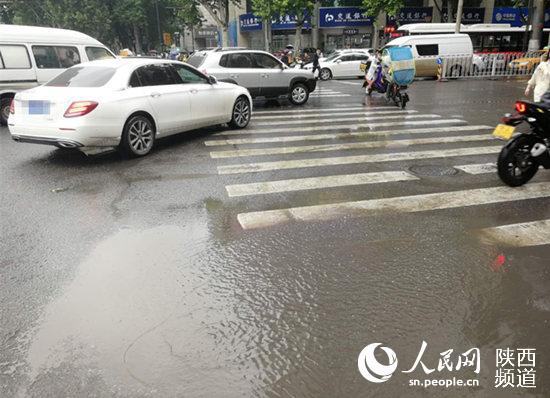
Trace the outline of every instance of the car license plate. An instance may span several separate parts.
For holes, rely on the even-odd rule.
[[[507,140],[509,140],[512,136],[515,130],[515,127],[502,124],[499,124],[495,129],[492,134],[493,136]]]
[[[50,102],[48,101],[43,101],[31,100],[28,104],[28,111],[29,115],[49,115],[50,113]]]

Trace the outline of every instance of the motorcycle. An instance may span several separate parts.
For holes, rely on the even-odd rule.
[[[517,101],[515,107],[517,114],[506,114],[502,119],[502,123],[495,128],[492,136],[508,141],[499,154],[497,165],[498,174],[501,180],[506,184],[513,187],[521,186],[534,177],[540,166],[546,169],[550,169],[550,109],[542,104],[523,101]],[[524,124],[528,124],[528,132],[517,132],[517,127]]]
[[[409,99],[408,93],[406,93],[407,86],[401,86],[394,82],[389,82],[384,76],[382,65],[378,64],[376,71],[376,78],[374,82],[371,86],[367,91],[367,95],[371,95],[373,91],[384,94],[387,102],[393,101],[395,105],[404,109]]]

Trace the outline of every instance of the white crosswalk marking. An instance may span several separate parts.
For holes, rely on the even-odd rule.
[[[225,186],[229,196],[233,197],[274,193],[336,187],[370,184],[412,180],[417,180],[418,178],[409,173],[402,171],[390,171],[386,172],[368,173],[303,178],[243,184]]]
[[[476,175],[481,174],[492,173],[496,172],[497,168],[495,163],[485,163],[481,164],[474,164],[454,166],[454,168],[464,171],[466,173]]]
[[[250,229],[266,227],[293,221],[306,221],[329,220],[344,216],[367,216],[385,213],[430,211],[508,202],[515,201],[550,197],[550,182],[528,184],[519,188],[513,189],[506,187],[483,188],[458,191],[378,199],[301,207],[244,213],[238,214],[238,219],[243,229]]]
[[[402,120],[415,119],[428,119],[432,118],[434,119],[441,118],[441,115],[431,114],[411,114],[406,111],[397,111],[401,114],[392,114],[388,115],[385,113],[374,116],[367,115],[362,117],[358,116],[353,116],[337,118],[320,118],[306,122],[309,123],[323,123],[346,122],[366,121],[383,120],[404,119]],[[288,119],[283,121],[254,122],[252,126],[265,126],[288,125]]]
[[[315,145],[308,145],[288,147],[264,148],[244,149],[209,152],[212,158],[224,158],[237,157],[258,156],[280,154],[291,154],[321,152],[332,151],[362,149],[377,148],[384,147],[388,148],[418,145],[466,142],[489,141],[494,140],[491,136],[487,134],[475,135],[413,139],[385,141],[375,141],[341,144]]]
[[[482,238],[486,243],[495,244],[499,244],[516,247],[523,247],[545,245],[550,244],[550,219],[537,221],[504,225],[491,228],[485,228],[480,231]]]
[[[244,138],[228,139],[208,140],[204,142],[206,146],[235,145],[246,144],[273,143],[308,141],[327,140],[351,138],[355,138],[376,137],[392,135],[406,135],[419,134],[459,132],[495,129],[493,126],[479,125],[472,126],[445,126],[443,132],[441,127],[420,128],[416,129],[375,131],[338,133],[302,135],[294,136],[269,137],[253,138]]]
[[[284,109],[276,109],[268,111],[253,111],[253,117],[259,115],[266,115],[283,114],[287,115],[292,114],[296,114],[300,115],[310,113],[312,112],[317,113],[323,111],[327,112],[334,111],[359,110],[372,111],[370,110],[393,109],[397,109],[393,106],[388,106],[368,107],[359,105],[355,106],[345,105],[329,108],[302,108],[298,109],[294,108]]]
[[[298,120],[307,123],[312,121],[307,119],[313,118],[334,116],[369,115],[399,114],[407,114],[418,113],[414,110],[407,110],[405,111],[397,109],[388,109],[386,110],[381,110],[372,112],[370,111],[364,111],[342,112],[330,113],[322,112],[306,114],[307,115],[294,116],[293,120],[297,121]],[[281,119],[288,120],[288,115],[277,115],[275,116],[255,116],[253,120],[266,120]]]
[[[265,162],[242,164],[218,166],[218,174],[224,174],[252,173],[265,171],[304,168],[330,166],[352,164],[369,163],[386,162],[421,159],[481,155],[494,154],[500,152],[501,145],[496,146],[491,146],[464,148],[441,150],[434,150],[410,152],[404,152],[351,156],[339,157],[319,158]]]
[[[251,129],[234,131],[232,130],[227,130],[213,134],[217,136],[250,135],[257,134],[261,134],[282,133],[286,132],[290,133],[312,131],[333,131],[339,129],[344,129],[355,130],[368,128],[372,129],[376,127],[405,126],[435,125],[460,124],[467,124],[463,119],[429,119],[427,120],[414,120],[398,121],[386,123],[377,123],[379,124],[369,123],[351,124],[347,125],[326,123],[325,125],[304,127],[302,126],[290,126],[274,128]],[[293,124],[289,122],[289,125]]]

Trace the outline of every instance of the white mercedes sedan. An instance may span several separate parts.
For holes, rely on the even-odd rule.
[[[11,104],[8,126],[13,139],[20,142],[54,145],[63,148],[77,148],[87,153],[92,153],[102,147],[116,147],[131,157],[144,156],[151,151],[157,138],[212,125],[228,123],[231,127],[239,129],[248,126],[252,111],[252,100],[247,89],[233,84],[218,82],[214,77],[205,75],[189,65],[175,61],[135,58],[96,61],[73,66],[42,86],[18,93]]]

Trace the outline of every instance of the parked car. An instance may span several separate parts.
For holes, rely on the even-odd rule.
[[[7,121],[11,101],[17,92],[45,83],[67,68],[79,63],[108,58],[112,59],[116,56],[103,44],[89,36],[79,32],[69,30],[28,26],[0,24],[0,124],[5,125]]]
[[[431,34],[427,35],[417,35],[403,36],[390,41],[384,48],[395,46],[411,46],[415,58],[416,72],[416,76],[421,77],[436,77],[438,72],[438,58],[443,57],[448,57],[452,61],[447,64],[446,75],[452,77],[464,76],[471,72],[473,65],[473,46],[470,37],[466,34]]]
[[[76,148],[91,153],[99,147],[116,147],[130,156],[142,156],[151,152],[156,139],[185,131],[212,125],[227,123],[234,128],[243,128],[248,125],[252,110],[252,99],[245,88],[232,84],[217,82],[213,76],[207,76],[189,65],[176,61],[140,58],[128,58],[90,62],[73,66],[42,86],[17,93],[10,107],[8,126],[14,141],[52,145],[64,148]]]
[[[542,55],[546,53],[549,50],[541,50],[537,51],[532,51],[525,54],[525,56],[517,58],[511,61],[508,65],[510,69],[515,70],[519,70],[523,71],[528,74],[534,71],[535,68],[540,64]]]
[[[326,60],[330,57],[334,57],[336,54],[340,54],[348,52],[359,53],[365,53],[371,56],[374,56],[375,52],[375,50],[371,48],[352,48],[348,49],[335,49],[326,54],[325,57],[321,57],[320,60],[321,62]]]
[[[371,56],[365,52],[344,52],[342,53],[336,53],[324,61],[320,61],[320,74],[319,76],[321,80],[328,80],[334,78],[354,78],[361,77],[365,74],[360,69],[361,62],[366,62]],[[313,68],[312,63],[304,66],[304,70],[312,70]]]
[[[215,76],[219,81],[233,83],[247,88],[253,98],[259,98],[274,99],[286,97],[295,105],[303,105],[308,101],[310,93],[315,90],[316,82],[311,71],[299,69],[289,68],[272,55],[264,51],[246,50],[232,50],[219,49],[211,52],[197,52],[188,60],[189,64],[199,69],[204,73]]]

